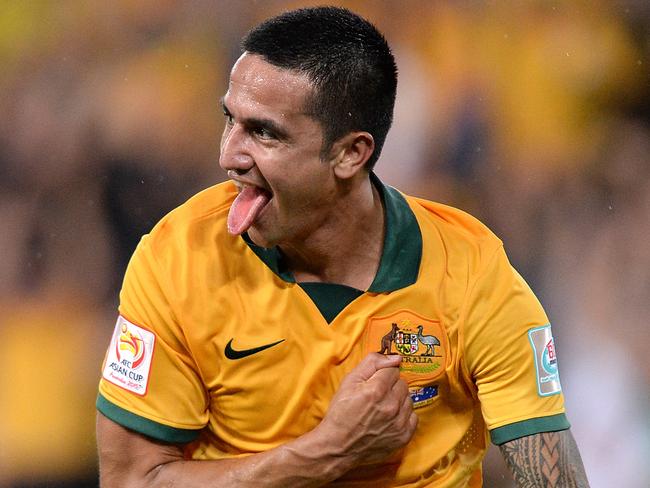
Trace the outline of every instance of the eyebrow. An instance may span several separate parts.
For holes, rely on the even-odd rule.
[[[243,124],[248,127],[266,129],[273,133],[277,138],[285,140],[289,138],[287,130],[271,119],[263,118],[251,117],[242,119]],[[221,97],[220,103],[224,112],[229,115],[232,115],[225,102],[225,97]]]

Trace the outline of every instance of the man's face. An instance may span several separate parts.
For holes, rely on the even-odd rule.
[[[334,198],[335,181],[331,165],[321,159],[322,127],[314,118],[304,113],[305,103],[312,90],[312,84],[304,75],[275,67],[257,55],[243,54],[232,69],[228,90],[223,100],[226,122],[221,143],[220,165],[238,185],[259,187],[270,199],[256,215],[250,226],[245,228],[256,244],[267,247],[304,238],[325,218]]]

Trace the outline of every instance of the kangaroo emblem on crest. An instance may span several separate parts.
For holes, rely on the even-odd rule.
[[[392,330],[382,337],[381,342],[381,350],[378,352],[381,354],[391,354],[391,346],[395,339],[398,330],[398,326],[396,323],[392,323]]]

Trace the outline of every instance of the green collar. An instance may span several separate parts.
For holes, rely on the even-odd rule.
[[[422,251],[422,238],[419,226],[413,213],[403,195],[395,189],[382,183],[374,173],[370,173],[371,182],[379,189],[383,201],[386,220],[386,229],[382,254],[378,271],[372,283],[367,291],[377,293],[388,292],[409,286],[417,280]],[[295,282],[294,276],[284,263],[281,251],[277,247],[271,248],[265,248],[255,245],[245,232],[242,236],[249,247],[266,265],[285,281],[291,283]]]

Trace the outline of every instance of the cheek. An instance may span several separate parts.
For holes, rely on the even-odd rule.
[[[257,153],[257,165],[262,175],[270,185],[274,193],[275,206],[284,211],[288,211],[290,206],[293,210],[311,206],[317,201],[321,201],[326,193],[331,195],[331,172],[326,162],[320,161],[320,152],[313,148],[309,150],[299,151],[272,151]]]
[[[304,178],[299,185],[291,184],[285,191],[279,192],[278,207],[283,213],[289,213],[296,218],[304,218],[309,219],[313,211],[326,206],[332,197],[332,193],[328,188],[327,182],[322,179],[318,179]]]

